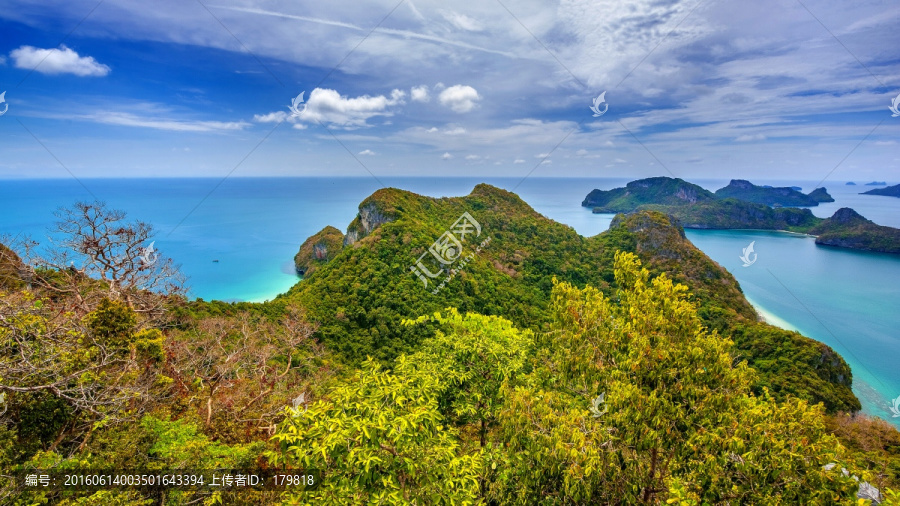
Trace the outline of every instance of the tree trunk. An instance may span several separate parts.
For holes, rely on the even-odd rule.
[[[651,450],[651,464],[648,481],[648,485],[645,487],[643,497],[643,502],[649,502],[653,494],[655,476],[658,456],[658,451],[656,447]]]

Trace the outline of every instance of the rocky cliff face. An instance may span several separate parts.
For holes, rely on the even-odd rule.
[[[301,245],[300,249],[294,258],[295,267],[299,275],[309,275],[318,267],[326,263],[338,255],[343,248],[344,236],[339,230],[334,227],[328,226],[316,234],[310,237]]]
[[[370,234],[378,227],[383,224],[394,221],[395,217],[382,209],[384,205],[377,200],[370,200],[371,198],[360,205],[358,216],[350,225],[347,233],[344,239],[344,245],[351,245]]]

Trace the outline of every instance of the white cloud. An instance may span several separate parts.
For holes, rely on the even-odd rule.
[[[128,113],[110,111],[106,111],[80,116],[76,118],[101,123],[122,126],[141,127],[162,130],[186,132],[200,132],[241,130],[250,125],[245,122],[194,121],[142,117]]]
[[[767,139],[764,134],[745,134],[737,137],[734,141],[741,142],[759,141]]]
[[[444,160],[449,160],[453,158],[453,154],[452,156],[449,152],[446,152],[440,157]]]
[[[535,154],[535,158],[545,158],[551,155],[549,154],[551,153],[540,153],[536,155]]]
[[[369,149],[366,149],[358,153],[359,155],[368,156],[374,156],[376,153],[373,151]]]
[[[261,115],[254,115],[254,121],[262,123],[274,123],[281,122],[287,120],[289,116],[286,112],[282,111],[276,111],[267,114]]]
[[[525,163],[525,160],[523,159],[515,159],[513,163],[516,164],[520,164]]]
[[[585,149],[580,149],[574,153],[578,156],[584,156],[588,154],[588,151]]]
[[[428,133],[433,133],[438,132],[438,129],[435,127],[433,127],[427,130]]]
[[[419,86],[412,87],[410,93],[412,101],[419,102],[428,102],[430,99],[428,87],[424,85]]]
[[[453,11],[439,10],[440,14],[455,27],[462,30],[471,31],[480,31],[484,29],[478,21],[463,14]]]
[[[467,131],[465,128],[461,127],[455,127],[445,131],[446,135],[461,135],[466,133]]]
[[[99,63],[92,57],[81,57],[73,50],[64,46],[60,48],[42,49],[26,45],[10,52],[16,68],[32,70],[45,74],[61,74],[68,73],[83,77],[88,76],[106,76],[111,70],[109,66]]]
[[[478,155],[467,155],[465,158],[465,159],[470,161],[479,160],[481,157]]]
[[[366,122],[369,118],[377,116],[390,116],[394,114],[387,108],[405,103],[406,92],[396,89],[392,91],[390,97],[365,95],[353,98],[341,96],[336,90],[317,88],[311,92],[305,108],[300,115],[295,116],[299,121],[328,123],[349,128],[369,126]],[[275,113],[260,116],[267,117]]]
[[[475,108],[478,102],[481,98],[473,87],[465,85],[455,85],[441,91],[438,98],[441,104],[458,113],[463,113],[468,112]]]

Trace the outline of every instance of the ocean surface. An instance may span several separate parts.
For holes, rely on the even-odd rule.
[[[291,261],[303,240],[330,224],[344,231],[357,213],[358,203],[382,186],[373,178],[233,178],[225,180],[185,179],[81,179],[37,180],[0,180],[0,236],[28,236],[45,243],[57,209],[80,200],[103,200],[111,207],[127,211],[128,217],[152,223],[156,231],[154,246],[158,252],[175,260],[190,278],[191,296],[229,301],[260,301],[272,298],[299,281]],[[889,411],[891,399],[900,396],[900,256],[870,253],[816,246],[812,238],[798,234],[758,231],[686,231],[691,241],[735,276],[748,298],[770,323],[795,330],[831,346],[848,361],[854,373],[854,389],[866,413],[880,416],[900,427],[900,419]],[[626,184],[631,178],[530,178],[525,180],[489,178],[380,178],[387,185],[434,197],[467,195],[479,181],[514,191],[541,214],[570,226],[582,235],[591,236],[607,229],[613,215],[595,215],[579,205],[591,188],[609,189]],[[829,181],[823,184],[837,201],[812,208],[813,214],[825,218],[841,207],[850,207],[878,224],[900,228],[900,198],[858,195],[871,187]],[[808,193],[818,181],[752,181],[757,184],[800,186]],[[752,241],[757,260],[746,268],[739,256]],[[713,191],[728,183],[724,180],[691,180]]]

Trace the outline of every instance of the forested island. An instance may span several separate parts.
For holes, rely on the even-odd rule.
[[[731,180],[730,184],[716,191],[715,195],[721,198],[732,198],[772,206],[783,206],[806,207],[816,206],[821,202],[833,202],[834,200],[827,192],[826,188],[817,188],[808,195],[800,192],[797,187],[783,187],[757,186],[746,180]]]
[[[699,186],[677,178],[657,177],[629,182],[624,188],[591,191],[582,202],[582,206],[593,208],[593,213],[630,213],[645,210],[659,211],[674,217],[684,228],[709,229],[742,229],[781,230],[816,235],[816,244],[887,253],[900,253],[900,230],[875,224],[848,208],[841,208],[831,217],[823,219],[814,216],[809,209],[797,207],[784,207],[784,203],[793,202],[797,205],[833,201],[824,188],[819,188],[806,195],[789,188],[764,188],[742,180],[733,180],[730,185],[713,193]]]
[[[616,216],[607,232],[589,238],[540,215],[514,194],[482,183],[466,197],[431,198],[396,189],[381,189],[363,201],[345,233],[329,226],[302,243],[294,262],[305,278],[270,303],[229,303],[188,299],[175,263],[158,252],[150,261],[144,249],[154,230],[98,203],[82,203],[60,213],[62,241],[44,245],[15,240],[0,248],[0,417],[0,468],[10,473],[39,469],[317,469],[319,486],[308,491],[86,490],[64,492],[23,489],[6,480],[0,494],[3,504],[656,504],[856,504],[856,498],[900,501],[900,433],[884,421],[860,415],[849,365],[829,346],[762,322],[732,276],[686,240],[682,226],[668,214],[646,209]],[[699,203],[731,202],[670,181],[664,184]]]
[[[880,188],[869,190],[865,192],[862,192],[862,194],[867,195],[878,195],[885,196],[900,197],[900,184],[896,185],[890,186],[884,188]]]

